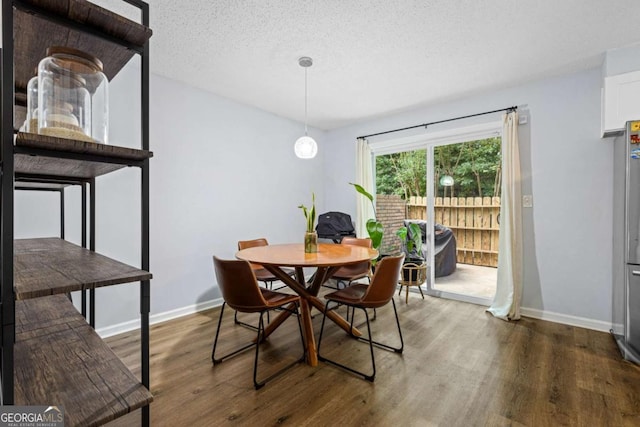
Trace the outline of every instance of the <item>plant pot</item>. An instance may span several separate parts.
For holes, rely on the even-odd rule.
[[[406,281],[414,281],[414,282],[418,280],[418,270],[409,270],[403,268],[402,270],[403,280]],[[403,261],[403,266],[407,264],[414,264],[419,266],[423,264],[424,260],[420,258],[405,258],[404,263]]]
[[[317,253],[317,245],[318,237],[317,232],[313,231],[315,232],[306,232],[305,234],[304,245],[305,253]]]

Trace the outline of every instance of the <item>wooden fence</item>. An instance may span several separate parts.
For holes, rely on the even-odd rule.
[[[451,197],[437,197],[435,201],[435,221],[451,229],[456,237],[457,247],[457,261],[460,263],[485,266],[497,267],[498,254],[500,197],[469,197],[465,198]],[[426,219],[426,198],[420,197],[412,197],[407,204],[408,219]]]

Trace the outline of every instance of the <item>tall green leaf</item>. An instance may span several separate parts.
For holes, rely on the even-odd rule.
[[[304,215],[306,220],[306,232],[313,232],[316,218],[315,199],[315,193],[312,193],[312,205],[309,210],[305,205],[299,205],[298,208],[302,209]]]
[[[384,232],[384,228],[381,222],[377,221],[374,219],[369,219],[366,224],[367,231],[372,242],[372,247],[377,250],[381,245]]]
[[[373,203],[373,196],[362,187],[361,185],[353,183],[349,183],[349,184],[354,186],[357,192],[365,196],[366,197]]]
[[[407,252],[410,253],[416,248],[420,249],[422,244],[422,235],[421,230],[419,225],[415,223],[410,223],[409,228],[405,227],[401,227],[396,231],[396,235],[406,244]],[[411,235],[411,239],[408,239],[409,234]],[[423,254],[417,253],[421,256]]]
[[[377,250],[380,247],[384,233],[384,228],[382,224],[374,218],[368,220],[366,224],[366,228],[372,243],[373,248]],[[357,192],[369,199],[372,205],[374,216],[376,211],[375,208],[374,199],[372,195],[364,189],[361,185],[353,183],[348,183],[355,188]]]

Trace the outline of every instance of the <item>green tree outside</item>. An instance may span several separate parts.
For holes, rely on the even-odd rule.
[[[485,139],[435,147],[434,154],[436,193],[436,197],[471,197],[500,196],[501,180],[501,137],[494,137]],[[399,195],[406,200],[413,196],[426,196],[426,149],[399,153],[376,157],[376,190],[378,194],[394,194]],[[450,187],[440,186],[440,178],[445,175],[453,176],[454,185]]]

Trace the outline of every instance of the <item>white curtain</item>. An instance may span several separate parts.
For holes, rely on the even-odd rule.
[[[356,145],[356,172],[355,183],[361,185],[364,189],[375,197],[372,164],[372,152],[366,139],[358,138]],[[366,221],[375,217],[374,211],[371,202],[364,196],[358,193],[353,189],[356,200],[356,212],[355,227],[357,238],[363,238],[368,237],[368,233],[366,229]]]
[[[497,287],[495,296],[492,304],[487,310],[496,317],[506,320],[516,320],[520,318],[520,305],[523,281],[522,262],[522,234],[521,183],[518,141],[518,115],[516,111],[503,115],[502,152],[502,195],[500,213],[499,253],[497,276]]]

